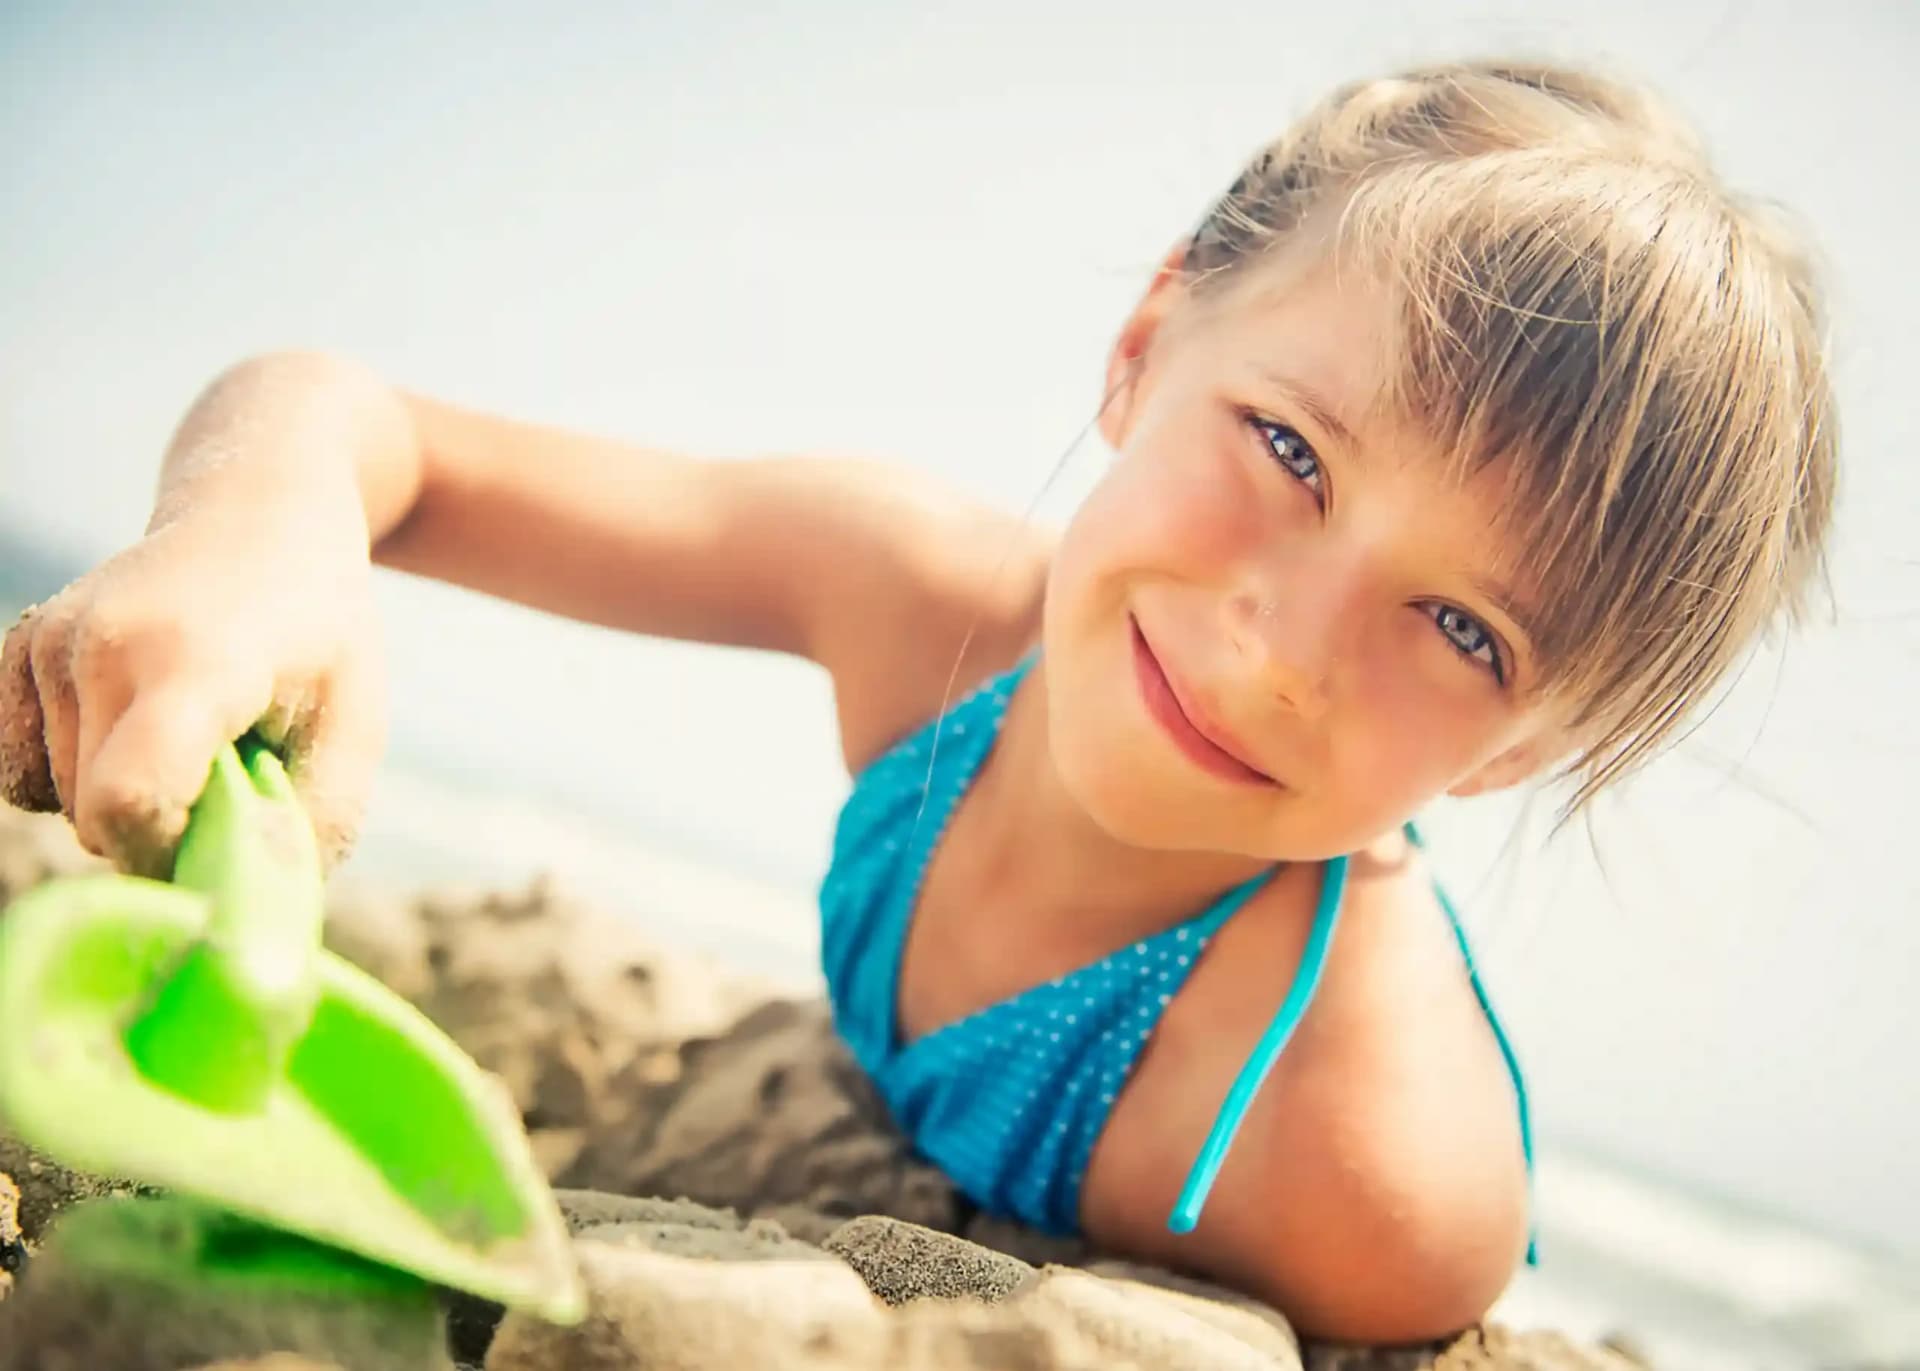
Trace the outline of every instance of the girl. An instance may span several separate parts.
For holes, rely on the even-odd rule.
[[[1117,456],[1103,482],[1057,540],[890,470],[816,458],[703,463],[457,410],[323,355],[267,355],[221,376],[182,422],[146,537],[21,620],[0,660],[0,775],[15,803],[66,810],[86,844],[136,870],[162,871],[216,746],[255,725],[286,747],[321,839],[336,853],[349,841],[382,748],[368,566],[398,567],[608,626],[801,654],[830,672],[852,788],[821,894],[826,975],[842,1034],[916,1144],[984,1206],[1250,1289],[1317,1334],[1388,1341],[1444,1334],[1484,1313],[1527,1245],[1530,1144],[1519,1073],[1408,821],[1427,802],[1557,774],[1577,779],[1575,806],[1652,754],[1815,574],[1830,515],[1836,458],[1816,295],[1801,259],[1756,210],[1719,187],[1686,134],[1632,91],[1571,71],[1480,63],[1343,88],[1258,157],[1167,257],[1113,345],[1097,428]]]

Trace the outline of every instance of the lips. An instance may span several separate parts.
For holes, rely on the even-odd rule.
[[[1234,740],[1188,705],[1154,653],[1137,621],[1129,618],[1136,676],[1148,712],[1179,749],[1200,768],[1220,778],[1245,784],[1275,785],[1274,779],[1248,762]]]

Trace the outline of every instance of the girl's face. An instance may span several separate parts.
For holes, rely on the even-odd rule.
[[[1509,558],[1494,484],[1454,479],[1434,441],[1382,412],[1384,342],[1396,334],[1388,298],[1352,270],[1306,269],[1272,291],[1241,285],[1201,308],[1182,308],[1178,277],[1164,273],[1121,335],[1112,364],[1113,395],[1100,424],[1117,460],[1065,533],[1049,579],[1044,634],[1051,747],[1065,785],[1093,819],[1118,839],[1149,848],[1234,852],[1263,859],[1314,860],[1363,848],[1442,792],[1469,793],[1522,780],[1559,752],[1566,741],[1528,689],[1540,671],[1527,635],[1528,588]]]

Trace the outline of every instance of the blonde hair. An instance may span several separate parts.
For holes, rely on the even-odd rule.
[[[1836,479],[1836,441],[1818,290],[1807,258],[1774,216],[1719,184],[1691,132],[1640,92],[1587,74],[1541,66],[1479,63],[1425,69],[1341,88],[1256,158],[1209,211],[1192,237],[1183,263],[1197,297],[1238,279],[1316,210],[1336,216],[1336,253],[1367,265],[1399,293],[1404,334],[1390,402],[1437,437],[1467,470],[1493,472],[1511,482],[1511,523],[1540,599],[1542,687],[1572,700],[1583,749],[1568,771],[1581,778],[1569,814],[1666,743],[1782,609],[1798,615],[1820,574]]]

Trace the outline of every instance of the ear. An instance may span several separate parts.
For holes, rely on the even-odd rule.
[[[1112,448],[1120,448],[1138,406],[1138,398],[1149,352],[1161,332],[1163,323],[1183,294],[1185,285],[1184,264],[1189,242],[1184,238],[1163,257],[1148,288],[1123,325],[1111,350],[1106,374],[1105,399],[1098,420],[1102,436]]]
[[[1511,788],[1533,778],[1567,754],[1566,740],[1553,733],[1540,732],[1507,749],[1449,788],[1448,794],[1458,799]]]

